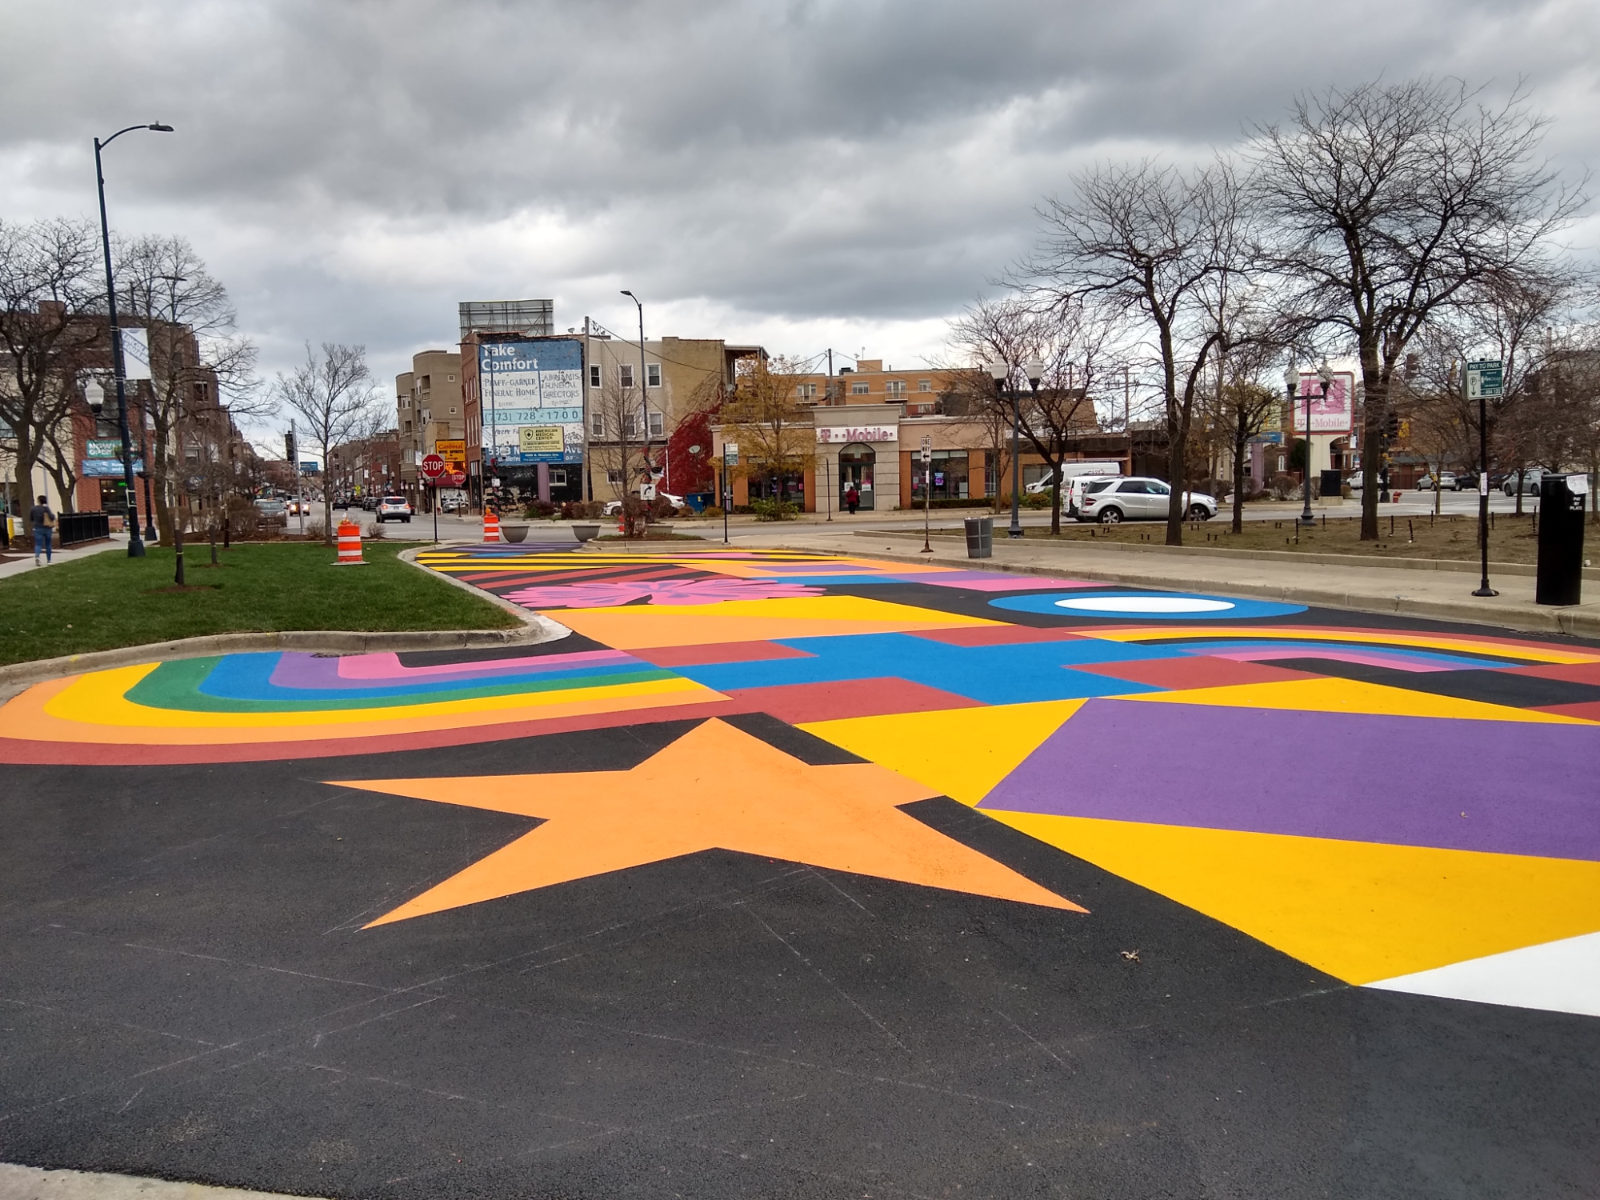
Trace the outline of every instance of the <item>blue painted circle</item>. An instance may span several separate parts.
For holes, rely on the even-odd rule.
[[[1001,609],[1078,619],[1147,620],[1184,621],[1230,619],[1258,619],[1304,613],[1306,606],[1258,600],[1192,593],[1087,590],[1079,592],[1040,593],[999,597],[988,603]]]

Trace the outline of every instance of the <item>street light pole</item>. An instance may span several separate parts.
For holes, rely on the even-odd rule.
[[[1499,593],[1490,586],[1488,570],[1489,552],[1488,536],[1489,512],[1489,492],[1487,464],[1487,414],[1486,393],[1480,385],[1478,398],[1479,404],[1479,497],[1478,514],[1481,574],[1480,587],[1471,594],[1478,597],[1493,597]],[[1463,382],[1467,381],[1468,369],[1463,363]]]
[[[1020,418],[1020,400],[1016,391],[1013,387],[1010,395],[1013,418],[1011,442],[1012,475],[1011,504],[1011,516],[1008,537],[1014,539],[1021,538],[1023,534],[1020,522],[1020,469],[1019,456]],[[1003,405],[1006,399],[1005,389],[1010,375],[1010,364],[1002,361],[988,363],[988,369],[995,384],[997,398]]]
[[[645,340],[641,301],[631,290],[622,289],[620,293],[629,297],[635,303],[638,315],[640,366],[639,388],[641,399],[641,417],[643,424],[643,454],[647,475],[653,486],[654,480],[650,439]],[[645,505],[643,519],[647,536],[649,526],[649,504]],[[656,491],[652,485],[652,503]],[[624,462],[624,475],[627,466]]]
[[[124,361],[118,325],[102,163],[102,150],[122,134],[137,129],[146,129],[159,132],[171,132],[173,127],[160,123],[127,126],[102,141],[97,137],[93,139],[108,303],[108,331],[111,343],[127,506],[126,519],[129,534],[128,557],[143,557],[146,549],[138,527],[137,500],[133,475],[131,438],[128,421]]]

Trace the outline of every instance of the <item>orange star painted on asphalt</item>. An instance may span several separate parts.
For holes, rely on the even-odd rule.
[[[707,720],[630,771],[333,781],[347,787],[545,819],[541,825],[370,924],[389,923],[710,849],[738,851],[843,871],[1073,911],[1086,911],[974,850],[931,829],[897,807],[935,795],[924,786],[872,763],[811,766],[720,720]]]

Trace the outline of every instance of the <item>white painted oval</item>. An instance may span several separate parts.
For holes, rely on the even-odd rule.
[[[1139,614],[1166,614],[1212,612],[1222,611],[1236,607],[1230,602],[1199,597],[1181,596],[1117,596],[1105,597],[1085,596],[1062,599],[1055,602],[1055,606],[1066,609],[1095,612],[1109,612]]]

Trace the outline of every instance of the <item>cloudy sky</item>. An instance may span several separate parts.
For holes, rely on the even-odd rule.
[[[1246,123],[1279,119],[1294,92],[1369,79],[1448,73],[1503,91],[1521,77],[1552,122],[1545,149],[1570,173],[1600,162],[1600,5],[1591,0],[1260,0],[948,3],[943,0],[503,0],[1,0],[0,218],[96,214],[91,139],[136,122],[165,121],[175,134],[129,133],[107,151],[108,207],[118,232],[184,234],[231,293],[268,376],[287,367],[307,340],[363,343],[385,393],[415,351],[454,343],[458,300],[553,297],[558,329],[592,318],[625,334],[637,326],[627,287],[644,300],[647,335],[724,337],[803,357],[833,349],[911,366],[941,353],[947,321],[1032,243],[1039,197],[1066,192],[1071,171],[1098,160],[1156,155],[1182,161],[1236,141]],[[1600,218],[1573,231],[1582,253],[1600,248]]]

